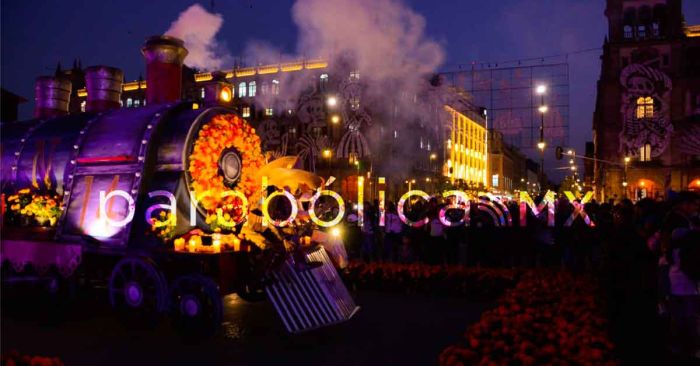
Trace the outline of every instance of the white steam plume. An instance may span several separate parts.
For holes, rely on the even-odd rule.
[[[361,72],[376,78],[401,78],[410,75],[424,75],[435,71],[444,59],[444,52],[439,44],[425,36],[425,19],[399,1],[395,0],[298,0],[293,7],[293,18],[299,29],[300,37],[298,45],[298,53],[312,57],[328,57],[350,52]]]
[[[165,33],[165,35],[176,37],[184,40],[186,49],[188,49],[189,53],[185,60],[186,64],[193,67],[204,70],[217,70],[222,68],[231,67],[227,64],[233,59],[223,45],[215,38],[223,23],[223,17],[219,14],[211,13],[198,4],[193,4],[179,15],[178,19],[171,23],[170,27]]]

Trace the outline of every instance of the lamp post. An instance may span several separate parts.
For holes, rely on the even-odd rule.
[[[630,161],[631,160],[629,156],[625,156],[624,159],[624,166],[623,183],[622,181],[623,189],[623,197],[627,199],[627,184],[628,186],[627,179],[627,173],[628,165]]]
[[[536,93],[540,95],[540,107],[537,109],[540,113],[541,120],[539,132],[540,136],[539,141],[537,147],[540,151],[540,169],[539,180],[542,188],[544,185],[544,152],[546,145],[544,138],[544,116],[548,109],[544,102],[544,95],[547,89],[545,85],[538,85],[536,88]]]

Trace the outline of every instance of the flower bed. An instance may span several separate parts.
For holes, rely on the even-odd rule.
[[[540,364],[618,365],[613,353],[613,346],[606,333],[606,322],[601,313],[601,305],[595,300],[596,287],[590,277],[574,277],[566,272],[544,271],[531,271],[524,274],[515,288],[507,292],[495,309],[485,312],[477,323],[469,327],[462,342],[448,347],[441,353],[439,360],[441,365],[536,365]]]
[[[6,366],[63,366],[64,364],[56,357],[49,357],[37,356],[23,355],[16,351],[10,351],[9,353],[3,354],[0,358],[1,361],[0,364]]]
[[[522,271],[513,269],[474,268],[454,265],[447,266],[418,264],[375,263],[351,262],[348,266],[344,276],[347,284],[353,288],[384,291],[435,294],[455,296],[467,296],[477,299],[494,299],[503,294],[505,290],[515,285]]]

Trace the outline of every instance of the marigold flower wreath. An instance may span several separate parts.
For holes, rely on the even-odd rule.
[[[255,172],[264,166],[265,160],[260,147],[260,139],[256,134],[254,129],[243,119],[233,114],[226,114],[215,116],[200,129],[189,158],[188,172],[191,178],[191,188],[195,193],[195,197],[199,204],[206,212],[206,220],[210,227],[215,230],[228,227],[224,223],[237,222],[245,215],[242,199],[234,195],[222,197],[223,192],[234,190],[243,194],[249,201],[260,187],[260,183],[255,180]],[[241,161],[241,170],[239,180],[232,186],[228,186],[222,176],[219,161],[223,152],[234,149],[239,154]]]

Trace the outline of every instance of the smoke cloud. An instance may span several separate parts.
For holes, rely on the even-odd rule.
[[[179,15],[178,19],[171,23],[170,27],[165,33],[165,35],[176,37],[184,40],[186,49],[187,47],[189,53],[185,61],[187,65],[204,70],[212,70],[230,67],[231,57],[224,45],[217,40],[216,36],[220,29],[223,23],[223,17],[219,14],[211,13],[198,4],[193,4]]]
[[[444,52],[439,44],[425,36],[425,19],[399,1],[391,0],[298,0],[293,7],[293,18],[300,31],[298,52],[303,55],[326,57],[339,55],[348,52],[353,56],[359,70],[374,77],[395,79],[413,75],[422,75],[435,71],[444,60]]]

